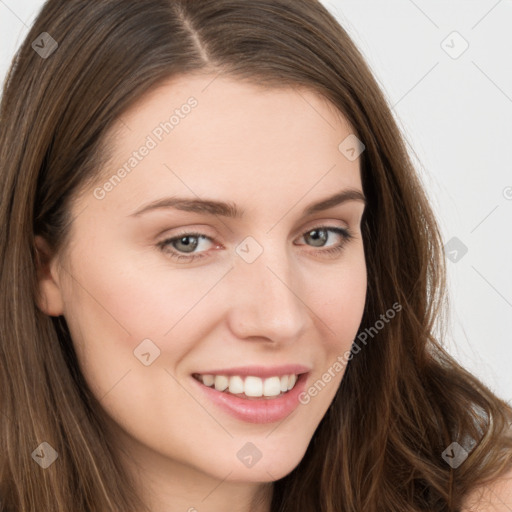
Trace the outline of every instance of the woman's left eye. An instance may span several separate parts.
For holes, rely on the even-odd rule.
[[[201,233],[193,232],[185,232],[175,237],[163,240],[157,244],[160,250],[169,255],[172,259],[189,262],[197,259],[206,257],[206,253],[193,253],[200,244],[200,241],[208,240],[213,242],[213,239]],[[302,237],[306,237],[315,242],[323,243],[328,240],[330,232],[340,236],[342,240],[331,248],[315,252],[332,256],[341,252],[347,242],[354,237],[348,229],[335,226],[320,226],[303,233]],[[182,244],[184,249],[178,249],[178,244]]]

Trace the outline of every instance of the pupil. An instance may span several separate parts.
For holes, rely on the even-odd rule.
[[[326,230],[322,230],[324,229],[320,230],[313,230],[309,233],[311,233],[314,235],[310,238],[312,238],[316,241],[325,242],[327,237],[326,236]],[[323,235],[318,236],[320,232]],[[319,244],[320,247],[323,244]]]
[[[190,252],[192,252],[197,246],[197,241],[194,243],[188,242],[186,241],[192,239],[190,238],[195,238],[197,237],[187,236],[183,236],[178,242],[183,244],[191,250]]]

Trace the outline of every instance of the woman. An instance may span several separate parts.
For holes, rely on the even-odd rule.
[[[318,1],[309,0],[149,0],[47,1],[14,61],[5,86],[1,108],[1,281],[1,451],[0,494],[4,511],[320,511],[440,511],[499,510],[510,491],[512,410],[443,351],[432,330],[444,309],[445,268],[439,229],[389,109],[363,58],[342,28]]]

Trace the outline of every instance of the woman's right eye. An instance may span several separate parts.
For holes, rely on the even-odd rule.
[[[176,244],[184,244],[186,253],[187,248],[192,250],[190,253],[198,247],[200,239],[214,241],[209,237],[200,233],[191,232],[189,233],[184,233],[175,237],[164,240],[158,244],[161,250],[172,258],[178,260],[185,260],[192,261],[205,256],[201,253],[197,254],[182,254],[175,248]],[[193,242],[189,242],[192,238]]]

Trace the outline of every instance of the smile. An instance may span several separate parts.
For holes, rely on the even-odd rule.
[[[213,387],[215,390],[243,397],[276,397],[281,396],[294,388],[297,381],[297,374],[291,374],[263,378],[249,375],[245,376],[233,375],[234,376],[203,374],[193,374],[194,378],[203,384],[208,387]]]
[[[231,369],[232,375],[221,373],[192,373],[191,381],[201,394],[217,407],[238,420],[251,423],[270,423],[284,420],[289,415],[300,406],[300,402],[298,398],[306,386],[310,372],[302,373],[289,373],[278,375],[272,375],[272,370],[260,371],[267,374],[260,377],[249,374],[257,371],[250,371],[246,368],[244,373]],[[305,368],[294,364],[295,371],[301,371]],[[294,371],[290,367],[285,371]],[[276,373],[282,371],[274,369]]]

